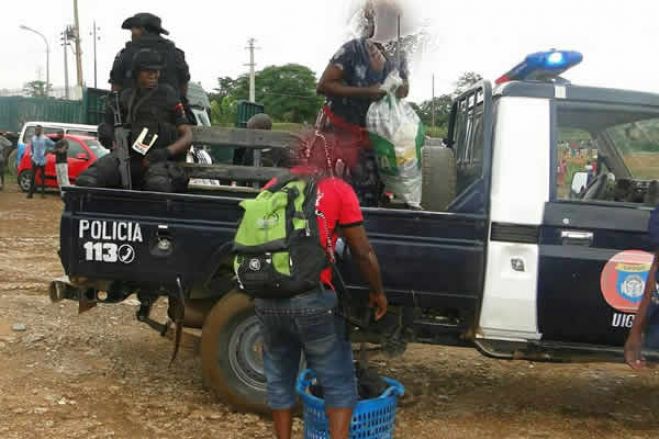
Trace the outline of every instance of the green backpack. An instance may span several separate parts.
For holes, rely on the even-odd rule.
[[[289,176],[278,180],[273,186],[263,191],[254,199],[243,200],[240,204],[244,211],[234,241],[234,267],[240,289],[253,296],[261,298],[288,298],[311,290],[319,285],[321,271],[328,266],[328,258],[325,250],[320,242],[316,210],[317,186],[315,180]]]

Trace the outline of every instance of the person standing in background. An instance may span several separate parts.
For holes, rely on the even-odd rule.
[[[40,171],[42,198],[45,198],[45,183],[46,177],[45,173],[46,157],[47,148],[52,148],[55,144],[53,141],[43,134],[43,128],[40,124],[36,126],[35,134],[31,140],[31,156],[32,170],[31,183],[27,198],[32,198],[35,190],[37,172]]]
[[[7,139],[3,136],[0,136],[0,190],[4,189],[4,182],[5,164],[6,166],[5,160],[5,156],[7,148],[11,147],[12,143]]]
[[[55,149],[54,151],[56,162],[56,169],[57,181],[60,192],[60,196],[63,197],[62,188],[70,185],[68,173],[68,143],[64,136],[64,131],[60,130],[57,134],[59,139],[55,145]]]

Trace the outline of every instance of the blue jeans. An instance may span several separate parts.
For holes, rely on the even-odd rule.
[[[320,287],[310,292],[287,299],[274,300],[255,299],[256,313],[260,321],[264,347],[263,352],[265,373],[267,380],[267,401],[271,409],[290,409],[296,404],[295,382],[299,369],[302,351],[309,367],[316,372],[323,391],[326,406],[334,408],[353,408],[357,401],[357,389],[351,344],[347,338],[345,321],[337,313],[337,298],[334,292]]]

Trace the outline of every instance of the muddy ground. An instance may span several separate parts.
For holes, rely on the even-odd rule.
[[[172,343],[134,320],[134,303],[101,306],[79,316],[75,303],[51,304],[46,294],[49,280],[63,273],[57,256],[59,215],[63,206],[54,193],[28,200],[12,184],[0,193],[0,438],[64,437],[71,438],[148,438],[155,437],[200,438],[271,438],[267,420],[251,414],[236,413],[205,390],[200,375],[200,364],[194,349],[184,349],[172,367],[167,367]],[[382,370],[403,382],[413,396],[398,413],[397,438],[441,438],[522,437],[551,438],[659,437],[659,370],[636,374],[623,365],[599,364],[548,364],[491,360],[480,356],[475,350],[414,345],[399,359],[376,358]],[[296,421],[296,431],[300,438],[301,422]]]

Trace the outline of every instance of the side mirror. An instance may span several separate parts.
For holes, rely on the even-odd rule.
[[[589,173],[587,172],[581,171],[573,174],[571,183],[571,187],[570,192],[571,198],[577,198],[588,185],[588,181]]]
[[[77,153],[75,157],[75,158],[79,160],[87,161],[89,160],[89,156],[85,153]]]

